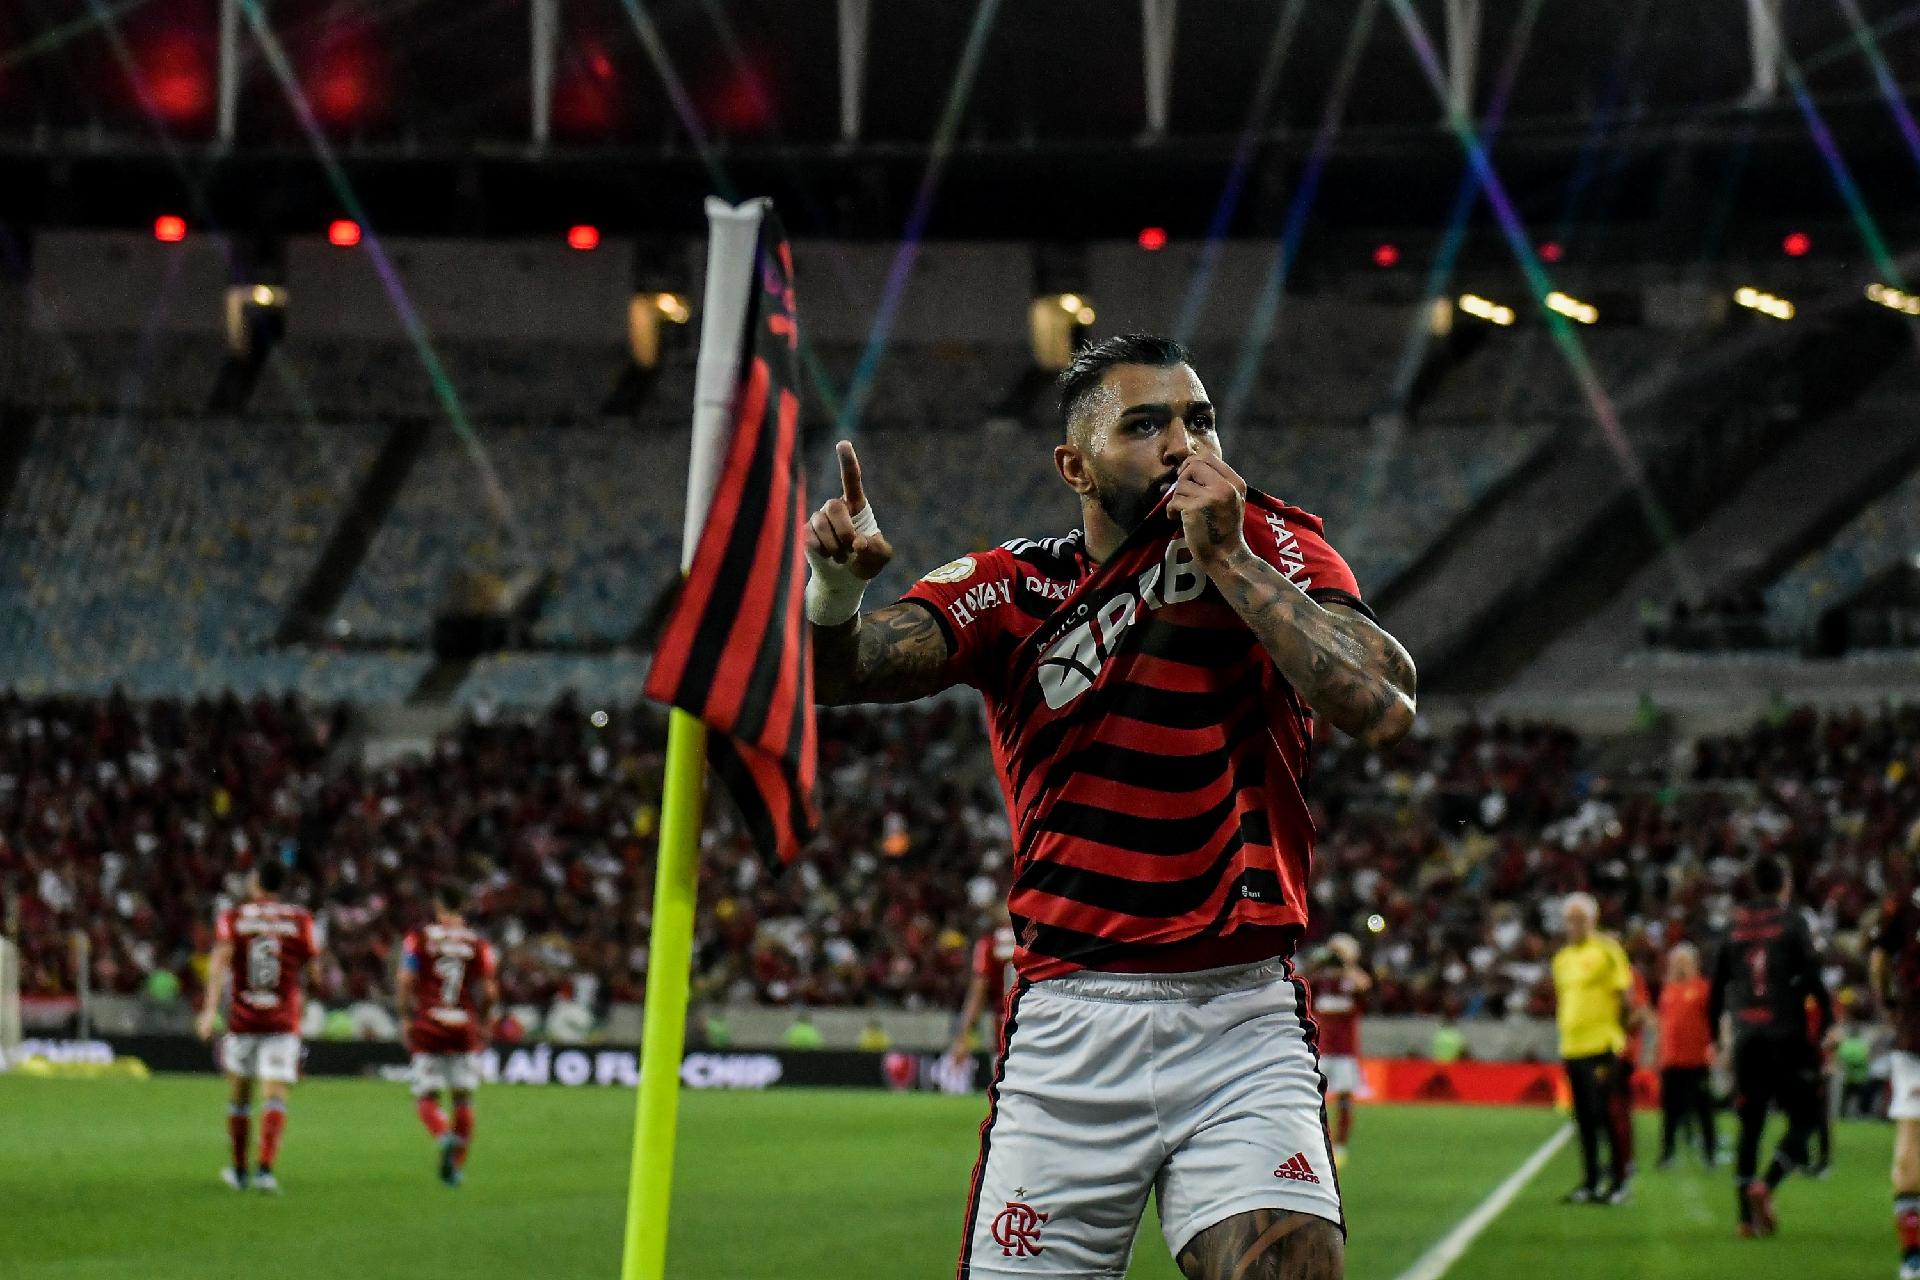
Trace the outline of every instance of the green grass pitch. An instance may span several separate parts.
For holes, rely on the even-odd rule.
[[[617,1274],[633,1100],[619,1091],[497,1088],[485,1091],[467,1186],[449,1191],[433,1178],[434,1154],[401,1086],[353,1081],[315,1081],[296,1090],[279,1171],[285,1196],[234,1195],[215,1180],[225,1157],[223,1085],[213,1078],[163,1077],[144,1083],[0,1078],[0,1275],[10,1280],[205,1280],[206,1276],[523,1278],[612,1280]],[[983,1099],[836,1091],[685,1095],[669,1274],[680,1280],[909,1280],[950,1275]],[[1780,1197],[1783,1234],[1765,1243],[1733,1240],[1731,1181],[1724,1171],[1643,1172],[1630,1208],[1563,1208],[1556,1199],[1576,1179],[1574,1150],[1564,1148],[1448,1274],[1455,1277],[1578,1280],[1765,1276],[1807,1280],[1894,1276],[1889,1190],[1890,1128],[1860,1123],[1842,1125],[1832,1178],[1790,1181]],[[1349,1277],[1394,1280],[1556,1130],[1560,1118],[1538,1111],[1425,1107],[1363,1108],[1344,1185],[1350,1222]],[[1130,1275],[1143,1280],[1178,1280],[1150,1219]],[[1653,1121],[1641,1117],[1642,1157],[1651,1153]]]

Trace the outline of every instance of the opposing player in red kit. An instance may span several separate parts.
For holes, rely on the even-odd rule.
[[[1311,1010],[1319,1031],[1320,1068],[1326,1081],[1325,1094],[1334,1104],[1334,1152],[1337,1167],[1344,1169],[1352,1127],[1354,1099],[1365,1090],[1361,1069],[1359,1023],[1366,995],[1372,990],[1372,979],[1360,962],[1360,949],[1353,936],[1341,933],[1329,939],[1323,961],[1311,976]]]
[[[221,1172],[223,1180],[234,1190],[254,1189],[275,1194],[280,1190],[274,1169],[285,1126],[287,1093],[298,1077],[301,1057],[302,970],[318,983],[320,953],[312,917],[305,908],[279,901],[287,873],[281,862],[261,862],[252,873],[247,900],[220,912],[197,1032],[202,1040],[211,1040],[222,992],[232,977],[226,1031],[218,1053],[231,1090],[228,1122],[232,1164]],[[257,1165],[250,1176],[247,1163],[255,1081],[264,1097]]]
[[[440,1149],[440,1179],[451,1187],[460,1185],[474,1130],[473,1096],[481,1077],[479,1054],[491,1037],[491,1019],[500,999],[492,945],[466,924],[462,912],[464,894],[449,886],[436,895],[435,920],[405,937],[395,996],[396,1010],[404,1026],[411,1059],[411,1086],[420,1118]],[[453,1109],[451,1123],[439,1098],[446,1091]]]
[[[959,1277],[1123,1275],[1149,1191],[1155,1193],[1165,1240],[1190,1280],[1330,1280],[1343,1274],[1344,1224],[1304,988],[1290,962],[1306,922],[1313,829],[1304,795],[1314,714],[1373,746],[1396,742],[1414,721],[1414,665],[1361,601],[1357,584],[1311,514],[1254,490],[1227,464],[1214,409],[1184,349],[1169,339],[1129,335],[1083,349],[1062,377],[1056,470],[1080,501],[1080,529],[965,555],[925,575],[899,603],[861,615],[863,587],[891,558],[850,444],[839,445],[843,492],[812,515],[806,548],[817,698],[827,704],[910,701],[962,683],[981,690],[1013,829],[1011,907],[1017,981],[1009,1000],[967,1210]]]

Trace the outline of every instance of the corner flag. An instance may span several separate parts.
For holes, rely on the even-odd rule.
[[[800,457],[792,254],[768,201],[733,207],[712,198],[706,204],[710,233],[682,553],[686,581],[661,633],[645,692],[671,705],[644,1011],[641,1065],[621,1280],[664,1280],[680,1072],[688,1004],[705,755],[726,782],[764,855],[793,858],[817,824],[814,796],[817,760],[810,636],[804,617],[806,499]]]
[[[646,685],[648,697],[685,709],[716,731],[708,740],[708,760],[726,783],[764,856],[790,862],[818,824],[814,797],[817,751],[810,634],[804,618],[806,498],[800,446],[796,319],[791,251],[770,205],[764,206],[753,251],[755,267],[740,314],[730,441],[686,581],[661,633]]]

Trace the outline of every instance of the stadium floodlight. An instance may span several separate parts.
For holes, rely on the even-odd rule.
[[[652,301],[655,308],[665,319],[677,325],[684,325],[689,322],[691,313],[687,300],[680,295],[669,292],[663,292],[655,295]]]
[[[1590,304],[1574,298],[1558,289],[1547,294],[1543,301],[1548,309],[1574,320],[1579,323],[1590,325],[1596,323],[1599,315],[1597,308]]]
[[[1461,312],[1497,326],[1510,327],[1516,322],[1516,314],[1512,308],[1493,302],[1477,294],[1462,294],[1458,301],[1458,307]]]
[[[1897,288],[1876,282],[1867,287],[1866,296],[1875,303],[1908,315],[1920,315],[1920,296],[1914,295]]]
[[[1077,315],[1086,305],[1083,299],[1078,294],[1069,293],[1060,295],[1057,301],[1062,310],[1072,315]]]
[[[1743,286],[1735,291],[1734,300],[1738,306],[1756,311],[1782,321],[1793,320],[1797,310],[1790,301],[1766,291],[1750,286]]]

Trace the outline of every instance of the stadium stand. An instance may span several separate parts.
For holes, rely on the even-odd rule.
[[[193,985],[203,968],[213,906],[252,857],[291,847],[331,943],[327,1003],[378,998],[388,977],[391,946],[444,878],[476,885],[476,917],[503,946],[508,1000],[536,1012],[560,995],[598,1005],[639,998],[664,719],[649,707],[614,707],[602,728],[572,699],[525,718],[479,709],[418,760],[365,768],[334,752],[353,730],[345,709],[323,713],[295,699],[183,701],[0,698],[0,877],[20,888],[28,992],[70,992],[65,936],[76,927],[91,934],[97,988],[133,992],[160,966]],[[1789,856],[1819,920],[1836,987],[1857,986],[1888,859],[1920,848],[1920,708],[1826,715],[1799,710],[1675,754],[1649,746],[1602,767],[1602,751],[1563,726],[1478,723],[1413,736],[1382,756],[1333,738],[1322,743],[1314,789],[1323,841],[1315,872],[1316,932],[1369,931],[1382,986],[1375,1010],[1483,1018],[1542,1013],[1550,994],[1545,968],[1559,895],[1587,888],[1642,962],[1682,937],[1700,938],[1721,919],[1750,851],[1770,847]],[[829,712],[822,723],[823,833],[799,866],[776,877],[723,820],[705,842],[696,949],[699,994],[719,1003],[948,1007],[965,985],[964,958],[1006,875],[1007,829],[978,715],[961,701],[912,708]]]
[[[1864,510],[1824,546],[1801,560],[1766,590],[1765,602],[1774,638],[1789,645],[1809,640],[1824,610],[1840,604],[1877,576],[1920,555],[1920,473],[1915,473],[1887,495]]]
[[[210,691],[257,677],[265,689],[303,681],[309,668],[320,677],[313,688],[369,699],[391,692],[379,662],[340,662],[307,655],[265,653],[286,602],[330,530],[380,437],[360,425],[132,417],[57,417],[39,422],[0,523],[0,644],[10,656],[9,681],[21,689],[104,692],[117,684],[146,696]]]

